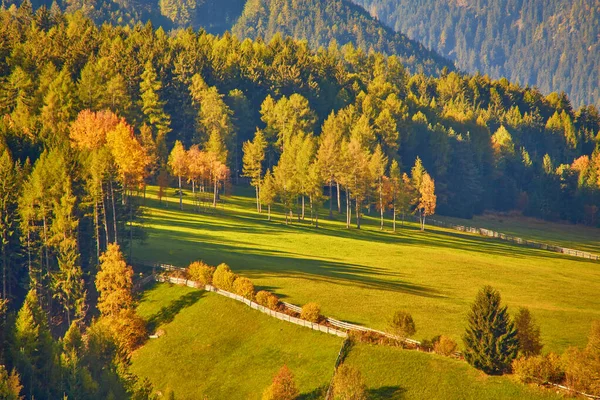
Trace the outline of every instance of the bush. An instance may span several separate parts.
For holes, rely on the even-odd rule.
[[[366,386],[358,369],[342,364],[337,370],[334,377],[333,386],[333,398],[336,400],[367,400],[366,390]]]
[[[566,381],[568,386],[576,390],[584,392],[593,395],[600,395],[600,357],[600,321],[594,321],[592,324],[592,330],[586,347],[582,350],[575,348],[569,348],[563,356],[564,362]]]
[[[256,301],[258,304],[268,308],[272,310],[277,310],[279,307],[279,299],[273,294],[267,291],[259,291],[256,295]]]
[[[255,289],[253,284],[250,279],[243,277],[238,277],[234,282],[233,287],[234,293],[235,293],[246,298],[246,299],[253,300],[254,298]]]
[[[409,313],[402,311],[396,311],[394,314],[390,323],[390,328],[393,334],[401,337],[406,338],[412,336],[416,333],[416,327],[412,317]]]
[[[446,336],[442,335],[436,342],[434,342],[433,348],[436,353],[442,355],[447,356],[451,356],[455,352],[457,347],[457,343],[452,339]]]
[[[105,316],[100,318],[96,321],[96,325],[110,333],[114,341],[118,346],[120,350],[126,354],[131,354],[137,348],[143,344],[147,337],[146,325],[144,320],[140,317],[132,309],[122,310],[118,315]]]
[[[263,393],[262,400],[295,400],[299,395],[299,391],[295,383],[294,376],[287,366],[284,365],[274,377],[272,383]]]
[[[318,323],[321,318],[321,311],[320,307],[317,303],[311,302],[313,303],[308,303],[303,306],[301,312],[301,318],[314,323]]]
[[[213,285],[218,288],[229,292],[233,291],[233,284],[237,277],[231,270],[227,264],[221,263],[216,269],[213,275]]]
[[[542,384],[548,382],[561,382],[564,377],[564,373],[560,357],[554,353],[552,353],[545,355],[540,355],[532,357],[521,357],[513,361],[512,366],[514,375],[523,383],[535,383]]]
[[[213,276],[215,268],[208,265],[201,261],[197,261],[190,264],[187,269],[188,278],[193,281],[197,282],[202,287],[212,284]]]

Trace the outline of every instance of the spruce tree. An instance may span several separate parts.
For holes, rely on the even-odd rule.
[[[469,325],[463,338],[465,346],[465,358],[472,366],[489,374],[499,374],[509,371],[512,360],[516,358],[519,346],[517,332],[505,306],[501,306],[501,297],[499,292],[490,286],[485,286],[477,295],[475,302],[472,306],[468,318]]]

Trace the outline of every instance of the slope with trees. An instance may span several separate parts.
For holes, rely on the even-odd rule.
[[[539,87],[545,93],[565,91],[571,97],[574,105],[593,104],[600,106],[600,94],[598,72],[600,65],[600,45],[598,39],[600,32],[600,5],[597,0],[582,0],[567,2],[558,0],[550,1],[543,0],[513,1],[484,0],[473,2],[460,1],[386,0],[353,0],[386,24],[444,56],[456,62],[458,68],[472,73],[480,71],[494,78],[506,77],[512,81]]]

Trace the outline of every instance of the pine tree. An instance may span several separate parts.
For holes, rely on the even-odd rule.
[[[516,358],[519,346],[516,329],[508,314],[506,306],[502,307],[500,293],[489,286],[485,286],[478,294],[468,316],[468,327],[463,338],[465,346],[465,359],[476,368],[490,374],[499,374],[509,371],[512,360]]]
[[[53,355],[52,340],[45,313],[42,309],[35,289],[30,289],[18,314],[15,325],[14,344],[16,365],[25,387],[26,397],[49,398],[52,388],[51,383],[53,363]]]
[[[164,111],[165,102],[160,99],[160,94],[162,87],[162,83],[158,78],[154,67],[150,60],[145,64],[144,71],[141,76],[142,80],[140,84],[141,108],[145,118],[144,120],[153,130],[156,137],[156,141],[161,157],[166,157],[166,144],[165,142],[166,136],[171,130],[170,126],[171,122],[171,117]]]

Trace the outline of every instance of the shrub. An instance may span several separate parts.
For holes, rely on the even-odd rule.
[[[543,345],[541,342],[540,328],[535,323],[535,321],[530,312],[527,308],[520,308],[515,318],[515,327],[517,331],[517,337],[519,344],[519,354],[523,356],[528,357],[539,355],[542,349]]]
[[[221,263],[216,269],[213,275],[213,285],[219,289],[232,292],[234,282],[237,277],[231,270],[227,264]]]
[[[299,391],[297,387],[292,373],[287,366],[284,365],[274,377],[272,383],[263,393],[262,400],[295,400],[299,395]]]
[[[140,317],[131,309],[121,311],[118,315],[114,315],[102,317],[96,321],[96,325],[110,333],[113,339],[118,346],[120,350],[126,354],[130,354],[138,347],[143,344],[147,336],[146,325],[144,320]]]
[[[250,279],[243,277],[239,277],[234,281],[233,288],[235,293],[246,298],[246,299],[253,300],[255,291],[254,286]]]
[[[301,314],[301,318],[308,321],[315,323],[319,322],[321,318],[321,311],[320,306],[316,303],[312,302],[306,304],[302,307]]]
[[[367,400],[366,390],[366,386],[358,369],[342,364],[336,371],[333,383],[333,398],[336,400]]]
[[[476,368],[490,374],[499,374],[510,371],[512,361],[516,358],[518,351],[518,344],[517,333],[505,307],[501,306],[501,297],[498,291],[489,286],[485,286],[478,294],[468,316],[468,326],[464,338],[465,350],[464,354],[467,362]]]
[[[455,352],[457,347],[457,343],[452,339],[446,336],[442,335],[436,342],[434,342],[433,348],[436,353],[446,356],[450,356]]]
[[[416,327],[414,321],[412,317],[409,313],[402,311],[396,311],[394,314],[390,323],[390,328],[393,334],[404,338],[412,336],[416,333]]]
[[[523,356],[513,361],[512,366],[514,375],[523,383],[537,383],[542,384],[548,382],[560,382],[564,377],[564,372],[560,357],[554,353],[550,353],[546,355],[540,355],[528,358]]]
[[[208,265],[201,261],[197,261],[192,263],[188,266],[187,271],[189,279],[198,283],[201,287],[212,284],[213,276],[215,268]]]
[[[256,295],[256,302],[259,304],[272,310],[277,310],[279,307],[279,299],[273,294],[267,291],[259,291]]]
[[[586,348],[582,350],[575,348],[569,348],[563,356],[566,380],[568,386],[576,390],[584,392],[593,395],[600,395],[600,357],[600,321],[595,321],[592,326],[592,330]]]

